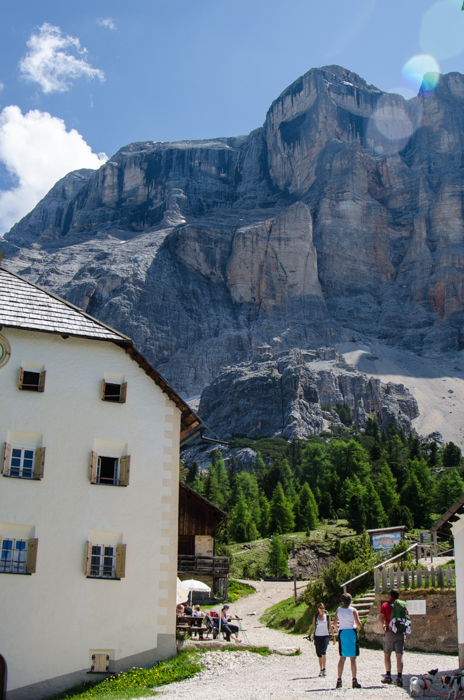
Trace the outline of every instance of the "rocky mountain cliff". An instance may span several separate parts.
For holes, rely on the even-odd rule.
[[[337,403],[349,404],[354,421],[364,427],[369,413],[377,413],[380,424],[385,427],[391,422],[407,432],[411,431],[411,420],[419,415],[417,402],[408,390],[402,385],[391,383],[385,384],[378,379],[368,378],[347,363],[334,348],[326,348],[314,351],[294,350],[274,358],[268,348],[264,348],[255,361],[241,364],[223,370],[201,395],[200,414],[211,430],[219,434],[222,439],[229,439],[234,433],[256,437],[283,437],[289,440],[318,434],[332,425],[342,425],[334,408]]]
[[[247,136],[194,142],[160,143],[149,141],[124,147],[97,171],[80,171],[66,176],[5,238],[2,247],[8,256],[7,267],[57,293],[128,335],[176,388],[188,395],[198,394],[225,366],[251,360],[255,348],[268,344],[275,353],[371,336],[421,353],[463,349],[463,197],[464,76],[454,72],[441,77],[435,91],[423,90],[412,100],[379,91],[357,75],[337,66],[313,69],[297,80],[272,103],[263,126]]]

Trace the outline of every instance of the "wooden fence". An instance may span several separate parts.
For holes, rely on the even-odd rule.
[[[374,578],[375,592],[378,593],[394,588],[417,588],[440,587],[454,587],[454,570],[449,566],[445,569],[440,566],[421,569],[421,567],[412,568],[405,567],[402,571],[399,566],[395,571],[394,567],[379,569],[374,570]]]

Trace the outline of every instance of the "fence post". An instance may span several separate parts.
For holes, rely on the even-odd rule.
[[[435,569],[432,565],[431,570],[431,581],[432,587],[435,587],[436,583],[436,580]]]
[[[377,595],[380,591],[380,573],[378,569],[377,568],[374,572],[374,586],[375,592]]]
[[[411,588],[414,588],[415,582],[415,571],[413,566],[411,569]]]
[[[437,585],[440,587],[444,587],[444,572],[442,567],[440,566],[438,567],[437,568]]]
[[[410,584],[409,571],[410,570],[406,567],[403,572],[404,580],[404,586],[405,588],[409,588]]]
[[[446,570],[446,581],[447,587],[453,587],[453,574],[451,568],[449,564]]]
[[[418,588],[422,588],[423,586],[423,571],[421,567],[419,566],[416,573],[417,573],[417,586]]]
[[[424,570],[425,586],[427,588],[429,587],[430,579],[430,573],[428,567],[426,566]]]
[[[384,567],[382,570],[382,590],[386,591],[388,589],[387,574],[387,569]]]
[[[398,567],[396,574],[397,574],[396,577],[397,583],[396,588],[400,589],[401,587],[402,589],[402,572],[399,564]]]

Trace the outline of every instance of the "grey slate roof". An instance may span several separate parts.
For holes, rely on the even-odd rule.
[[[0,267],[0,326],[4,326],[76,336],[108,341],[121,341],[132,344],[130,339],[88,315],[78,308],[68,302]]]

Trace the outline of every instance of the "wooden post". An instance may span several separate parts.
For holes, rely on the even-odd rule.
[[[382,571],[382,590],[386,591],[388,589],[387,572],[386,568],[383,568]]]
[[[375,592],[377,595],[380,591],[380,572],[377,568],[374,572],[374,580]]]
[[[428,567],[426,566],[424,570],[425,586],[427,589],[429,586],[430,573]]]
[[[296,572],[296,568],[294,565],[293,569],[293,573],[294,593],[294,601],[296,605],[297,595]],[[295,544],[296,543],[292,542],[292,558],[295,559]]]
[[[423,571],[421,567],[420,566],[417,570],[417,587],[422,588],[423,584]]]
[[[410,584],[410,580],[409,575],[410,573],[408,568],[406,567],[403,572],[404,580],[404,586],[405,588],[409,588]]]

